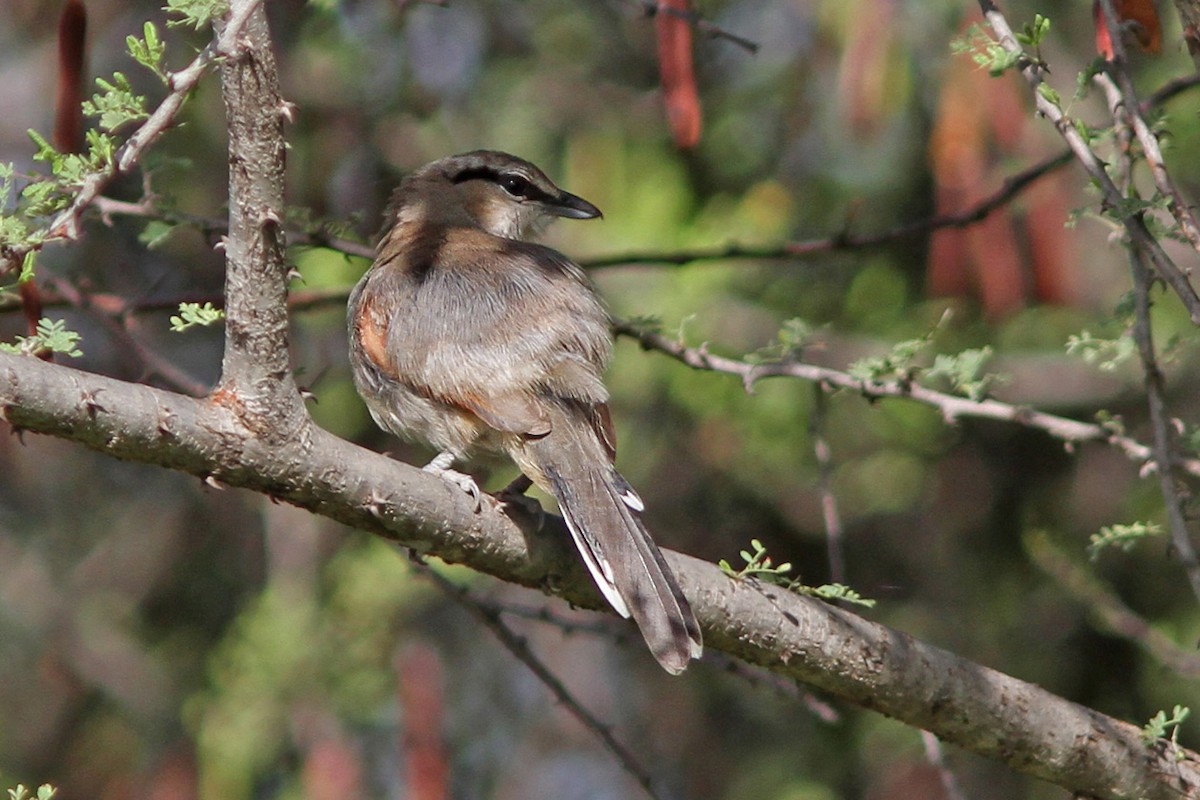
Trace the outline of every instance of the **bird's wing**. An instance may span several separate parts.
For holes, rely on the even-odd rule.
[[[439,245],[417,248],[422,264],[388,265],[397,270],[399,285],[382,293],[389,298],[385,353],[393,360],[394,372],[420,394],[471,411],[495,429],[540,437],[550,430],[543,402],[547,398],[576,400],[587,405],[600,405],[608,398],[601,377],[611,352],[608,315],[578,266],[550,248],[491,236],[481,231],[462,229],[442,236]]]

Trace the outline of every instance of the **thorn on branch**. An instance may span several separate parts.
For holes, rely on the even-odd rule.
[[[103,412],[107,413],[108,409],[103,406],[96,398],[97,394],[103,389],[95,389],[82,392],[82,401],[90,418],[94,420],[99,412]]]
[[[165,437],[175,437],[174,431],[171,428],[171,421],[175,415],[166,409],[160,409],[156,426],[159,434]]]
[[[373,517],[382,521],[385,519],[384,513],[390,504],[390,499],[386,497],[380,496],[374,489],[371,494],[364,500],[362,505],[363,509]],[[415,552],[411,554],[415,556]]]

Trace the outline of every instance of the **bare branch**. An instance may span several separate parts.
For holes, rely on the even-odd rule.
[[[650,774],[627,747],[616,738],[610,727],[602,722],[577,700],[571,692],[533,652],[526,641],[505,624],[498,613],[486,604],[480,602],[464,587],[455,585],[436,572],[420,564],[421,573],[457,602],[477,620],[492,632],[510,654],[534,674],[568,712],[611,753],[623,770],[641,785],[647,795],[655,800],[663,800],[656,788]]]
[[[1183,511],[1181,499],[1175,483],[1174,462],[1171,440],[1171,424],[1165,400],[1164,379],[1156,359],[1150,316],[1150,296],[1151,275],[1144,263],[1141,251],[1134,246],[1129,253],[1134,286],[1135,314],[1134,336],[1143,368],[1149,415],[1154,438],[1153,449],[1159,482],[1175,550],[1184,568],[1194,593],[1200,600],[1200,566]]]
[[[1182,499],[1175,479],[1175,456],[1172,444],[1171,425],[1165,399],[1165,381],[1157,360],[1150,317],[1152,276],[1145,264],[1145,251],[1135,239],[1128,244],[1135,313],[1133,334],[1142,366],[1150,421],[1153,437],[1153,449],[1160,489],[1175,551],[1183,566],[1194,594],[1200,599],[1200,566],[1183,511]],[[1145,135],[1157,151],[1157,144],[1141,117],[1138,105],[1131,94],[1124,94],[1106,74],[1094,78],[1104,92],[1113,121],[1119,156],[1116,168],[1120,177],[1120,190],[1124,195],[1132,192],[1133,173],[1132,140],[1136,135],[1146,147]],[[1112,45],[1118,65],[1124,63],[1124,45],[1118,23],[1108,0],[1101,0],[1113,40]],[[1169,179],[1163,169],[1163,178],[1169,186]],[[1180,226],[1186,227],[1185,220],[1180,218]]]
[[[830,582],[846,584],[845,557],[843,543],[843,527],[833,487],[833,466],[830,446],[824,434],[826,416],[827,395],[820,383],[813,383],[814,407],[809,419],[809,433],[818,467],[818,488],[826,537]]]
[[[889,381],[865,381],[840,370],[794,361],[760,364],[713,355],[703,348],[692,348],[662,335],[625,322],[618,322],[615,327],[617,333],[637,340],[643,348],[661,352],[695,369],[724,373],[738,377],[747,388],[766,377],[791,377],[816,383],[826,391],[849,390],[871,399],[892,398],[907,398],[939,409],[949,423],[961,418],[977,418],[1011,422],[1039,430],[1069,445],[1088,441],[1103,442],[1115,447],[1144,468],[1154,462],[1154,451],[1151,447],[1102,425],[1075,420],[992,399],[975,400],[934,390],[911,382]],[[1200,478],[1200,459],[1177,459],[1176,467]]]
[[[1059,586],[1078,602],[1084,605],[1101,629],[1132,642],[1165,667],[1186,678],[1200,678],[1200,656],[1195,651],[1182,648],[1123,603],[1113,591],[1102,584],[1092,571],[1074,562],[1043,533],[1034,531],[1024,538],[1025,549],[1034,563],[1054,579]]]

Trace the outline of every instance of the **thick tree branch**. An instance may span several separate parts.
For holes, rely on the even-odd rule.
[[[285,441],[262,439],[226,406],[86,373],[22,356],[0,354],[0,409],[13,426],[75,441],[112,456],[177,469],[223,484],[249,488],[450,561],[593,608],[604,607],[584,569],[568,548],[569,538],[560,519],[549,517],[542,533],[519,526],[490,503],[474,514],[472,500],[436,477],[362,449],[309,424]],[[734,581],[710,563],[668,551],[667,558],[696,610],[708,646],[936,734],[940,739],[1003,762],[1018,770],[1097,798],[1179,799],[1200,793],[1200,773],[1193,753],[1178,763],[1165,749],[1143,744],[1138,729],[824,603],[752,581]]]
[[[235,0],[231,7],[231,17],[249,14],[234,51],[222,64],[221,73],[229,135],[230,189],[229,233],[226,239],[225,351],[220,384],[215,396],[227,402],[248,420],[252,418],[259,435],[288,436],[307,421],[307,414],[291,374],[288,346],[287,281],[282,225],[285,148],[282,125],[288,112],[282,99],[264,8],[253,0]]]

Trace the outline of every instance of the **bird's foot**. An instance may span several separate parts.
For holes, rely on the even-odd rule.
[[[478,513],[482,508],[482,493],[474,479],[470,476],[449,468],[455,458],[454,454],[447,452],[442,452],[421,469],[426,472],[440,477],[473,497],[475,504],[475,512]]]
[[[494,495],[501,505],[519,509],[526,515],[535,520],[535,531],[540,531],[544,525],[545,517],[545,512],[538,500],[525,494],[533,483],[526,475],[520,475],[504,488]]]

